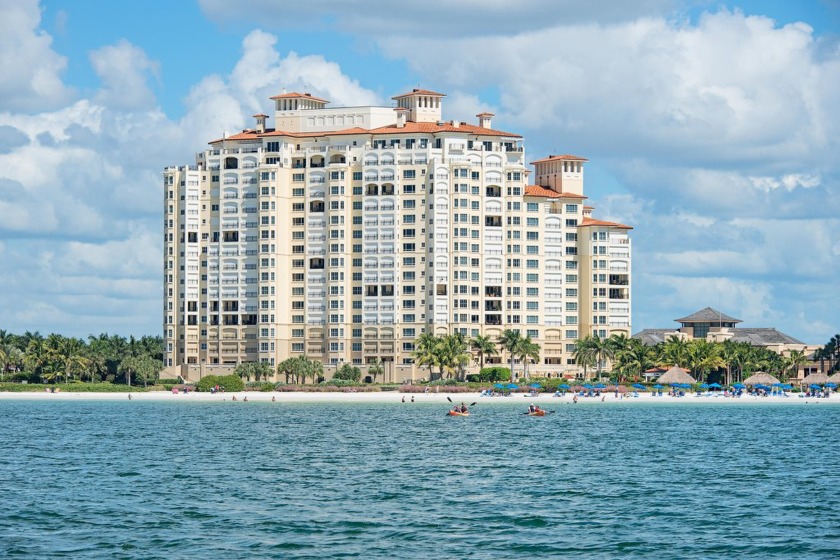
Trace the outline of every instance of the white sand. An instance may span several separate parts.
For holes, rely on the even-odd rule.
[[[541,394],[535,397],[525,396],[518,393],[508,397],[485,397],[477,393],[402,393],[394,391],[376,392],[245,392],[210,394],[206,393],[173,394],[167,391],[131,393],[131,399],[139,401],[202,402],[232,402],[235,397],[237,403],[264,402],[289,403],[400,403],[405,396],[406,404],[411,404],[411,397],[418,403],[449,405],[448,396],[453,402],[478,403],[484,405],[518,403],[525,407],[532,402],[544,407],[562,403],[572,403],[573,397],[569,392],[563,397],[554,397],[550,394]],[[840,395],[835,394],[830,398],[819,399],[811,397],[805,398],[793,393],[788,397],[760,397],[744,396],[737,398],[718,396],[696,396],[692,394],[678,398],[666,396],[656,397],[648,393],[639,393],[639,397],[616,398],[612,392],[599,397],[578,397],[578,405],[598,405],[644,403],[672,403],[677,404],[710,403],[723,404],[772,403],[796,405],[803,404],[840,404]],[[0,392],[0,400],[74,400],[97,401],[128,400],[127,393],[107,393],[63,392],[58,393],[36,392]]]

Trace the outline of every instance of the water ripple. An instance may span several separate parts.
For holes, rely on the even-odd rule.
[[[827,430],[837,423],[840,407],[718,406],[558,406],[554,415],[540,419],[523,416],[516,405],[479,406],[471,418],[450,419],[434,405],[271,405],[259,403],[63,402],[1,401],[0,412],[5,418],[0,470],[0,556],[90,558],[409,558],[506,558],[521,556],[604,558],[835,557],[840,544],[835,528],[840,524],[840,451]]]

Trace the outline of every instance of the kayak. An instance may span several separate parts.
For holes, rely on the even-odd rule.
[[[528,412],[529,416],[544,416],[546,415],[546,411],[544,410],[538,410],[540,411]]]
[[[471,414],[468,412],[456,412],[451,410],[446,413],[450,416],[468,416]]]

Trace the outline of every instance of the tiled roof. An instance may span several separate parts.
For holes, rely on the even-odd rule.
[[[447,95],[445,94],[439,93],[428,90],[422,89],[415,89],[410,92],[402,94],[392,97],[392,99],[397,99],[406,97],[414,95],[424,95],[444,97]]]
[[[256,114],[252,115],[252,117],[267,117],[269,116],[261,113]]]
[[[730,317],[710,307],[707,307],[684,318],[675,319],[676,322],[685,323],[693,323],[697,322],[708,323],[720,322],[735,323],[739,323],[743,321]]]
[[[600,226],[601,227],[611,227],[625,229],[634,229],[630,226],[614,222],[604,221],[591,218],[584,218],[578,225],[578,227]]]
[[[478,117],[487,116],[491,116],[489,117],[495,116],[493,113],[485,112],[483,112],[476,115]]]
[[[529,196],[551,198],[564,198],[585,199],[587,197],[573,193],[559,193],[549,188],[537,185],[530,185],[525,187],[525,196]]]
[[[578,161],[588,161],[588,159],[582,157],[566,154],[562,155],[550,155],[549,157],[531,162],[531,164],[543,163],[553,161],[561,161],[565,160]]]
[[[326,103],[330,101],[316,97],[308,93],[290,92],[270,97],[270,99],[292,99],[296,98],[309,99]]]
[[[392,125],[369,130],[371,134],[423,133],[457,132],[489,136],[521,137],[521,135],[513,133],[480,127],[462,122],[456,127],[450,122],[441,122],[440,124],[433,122],[406,122],[404,127],[400,128]],[[340,134],[344,131],[339,131],[333,134]]]
[[[631,337],[638,340],[645,346],[653,346],[660,343],[665,342],[667,338],[675,334],[675,329],[645,329],[635,334]]]
[[[774,328],[735,328],[731,331],[734,333],[732,340],[736,342],[747,342],[754,346],[761,346],[781,344],[804,344],[804,343]]]

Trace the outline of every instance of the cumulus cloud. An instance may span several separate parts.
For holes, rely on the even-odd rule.
[[[62,82],[61,75],[66,66],[66,58],[53,51],[51,47],[52,38],[38,28],[41,20],[40,8],[37,0],[22,0],[14,2],[0,2],[0,74],[3,78],[0,82],[0,110],[33,111],[56,107],[73,97],[73,91]]]
[[[155,99],[147,83],[149,73],[157,77],[159,72],[158,63],[149,59],[143,50],[123,39],[116,44],[103,47],[91,53],[90,58],[93,67],[102,82],[103,86],[97,97],[98,102],[109,107],[125,109],[139,109],[154,106]]]
[[[206,76],[187,94],[187,113],[176,122],[161,112],[148,81],[157,79],[159,63],[149,58],[142,48],[125,40],[93,50],[88,58],[102,85],[91,96],[27,114],[12,106],[0,113],[0,205],[3,265],[0,269],[0,309],[4,310],[2,327],[16,331],[44,329],[43,324],[62,334],[80,336],[104,330],[141,335],[160,331],[160,295],[162,182],[159,174],[164,166],[190,164],[194,153],[223,132],[250,126],[250,113],[270,111],[269,97],[283,88],[307,90],[343,104],[370,104],[378,101],[375,95],[341,72],[340,66],[320,56],[281,55],[275,48],[276,37],[257,30],[245,37],[241,58],[228,74]],[[43,61],[64,60],[49,49],[50,38],[37,28],[37,17],[26,33],[18,33],[20,43],[46,45],[39,55]],[[32,97],[30,86],[20,82],[10,96]]]

